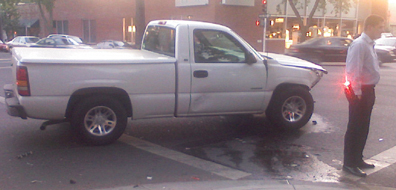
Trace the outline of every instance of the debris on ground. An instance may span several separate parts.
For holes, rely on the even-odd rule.
[[[24,153],[17,156],[18,159],[21,159],[28,156],[33,154],[33,151],[29,151],[29,152]]]

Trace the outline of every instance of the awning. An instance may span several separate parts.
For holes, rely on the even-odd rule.
[[[21,19],[20,18],[19,23],[22,27],[26,27],[28,28],[32,27],[32,26],[37,24],[37,27],[39,23],[39,19]]]

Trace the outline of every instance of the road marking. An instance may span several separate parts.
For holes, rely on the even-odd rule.
[[[5,98],[0,96],[0,103],[5,104]]]
[[[391,165],[396,163],[396,146],[395,146],[372,157],[367,160],[366,161],[375,165],[375,168],[371,169],[365,169],[366,174],[369,175],[373,174],[381,170],[390,166]],[[362,178],[348,174],[346,177],[351,180],[356,181],[360,180]]]
[[[119,140],[127,144],[148,152],[170,159],[202,170],[210,172],[229,179],[235,180],[243,178],[253,174],[234,169],[218,164],[208,161],[195,157],[176,151],[175,151],[140,139],[123,134]]]

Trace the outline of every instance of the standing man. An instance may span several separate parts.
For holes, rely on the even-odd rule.
[[[366,163],[363,159],[363,151],[369,131],[370,120],[371,114],[375,100],[375,86],[379,81],[380,77],[379,68],[379,62],[374,47],[375,43],[374,40],[380,38],[384,30],[384,20],[382,17],[375,15],[371,15],[366,18],[364,25],[364,30],[361,36],[352,42],[348,50],[346,62],[346,82],[345,91],[349,104],[349,119],[344,141],[344,161],[343,170],[354,175],[361,177],[365,177],[367,174],[361,169],[374,168],[373,164]]]

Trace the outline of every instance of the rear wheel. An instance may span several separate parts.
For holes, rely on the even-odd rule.
[[[104,145],[109,144],[117,140],[123,133],[126,127],[127,121],[127,116],[126,112],[124,108],[120,102],[110,97],[104,96],[96,96],[87,98],[81,101],[74,110],[72,116],[72,124],[75,128],[82,139],[90,144],[97,145]]]
[[[313,99],[310,93],[307,89],[300,87],[293,87],[291,88],[282,90],[273,95],[274,97],[266,111],[266,115],[269,120],[277,126],[283,129],[289,129],[294,130],[299,129],[305,125],[309,120],[312,116],[314,107],[313,103]]]

